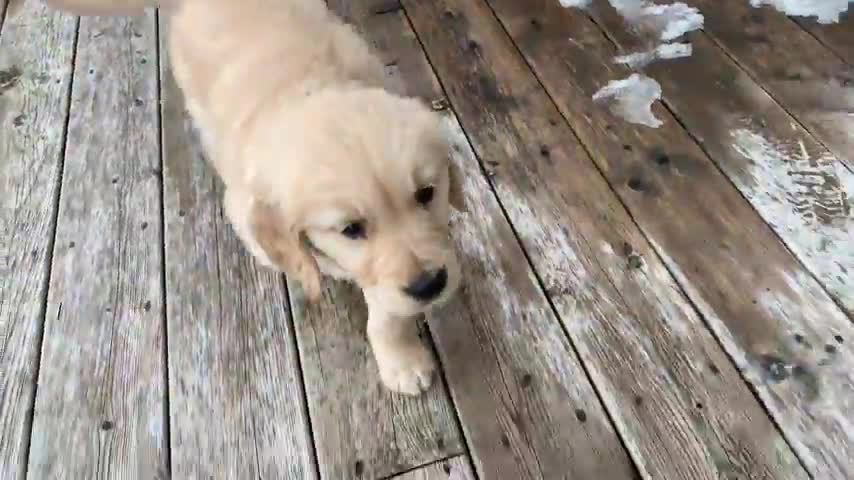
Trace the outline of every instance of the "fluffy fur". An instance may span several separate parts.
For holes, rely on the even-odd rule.
[[[383,383],[393,391],[416,395],[430,385],[435,362],[416,334],[415,317],[450,298],[459,285],[460,271],[448,230],[450,204],[457,191],[440,118],[419,101],[392,93],[380,61],[353,29],[331,14],[321,0],[174,0],[165,5],[171,13],[169,51],[174,73],[209,159],[226,186],[224,201],[226,214],[243,243],[259,262],[297,279],[310,299],[319,297],[321,273],[352,281],[362,288],[369,309],[368,334]],[[159,3],[145,0],[46,0],[55,6],[83,14],[123,14]]]

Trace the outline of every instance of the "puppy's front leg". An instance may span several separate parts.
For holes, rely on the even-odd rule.
[[[380,376],[385,386],[392,391],[410,395],[417,395],[427,390],[431,383],[436,364],[431,352],[425,347],[417,333],[416,318],[393,316],[376,309],[369,309],[367,328],[368,337],[378,365]]]

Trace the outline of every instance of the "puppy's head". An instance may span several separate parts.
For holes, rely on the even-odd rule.
[[[251,227],[258,243],[274,263],[300,280],[309,297],[318,295],[320,271],[351,280],[361,287],[369,304],[394,315],[415,315],[447,300],[459,287],[460,270],[449,232],[450,206],[460,208],[459,185],[450,160],[448,144],[439,117],[416,100],[393,96],[379,89],[322,92],[306,98],[300,105],[273,114],[245,151],[252,187],[259,197],[251,210]]]

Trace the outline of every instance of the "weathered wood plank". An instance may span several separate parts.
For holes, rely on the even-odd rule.
[[[842,58],[850,65],[854,66],[854,10],[849,5],[849,10],[841,15],[838,22],[826,24],[819,23],[814,17],[791,17],[798,23],[809,32],[818,39],[828,48],[837,55]]]
[[[153,14],[131,19],[81,18],[57,226],[50,282],[38,390],[35,405],[28,474],[29,478],[156,477],[166,474],[168,458],[166,447],[164,337],[162,318],[162,271],[159,178],[151,172],[158,167],[156,32]]]
[[[455,148],[453,158],[466,179],[465,200],[469,212],[455,216],[453,230],[461,257],[466,287],[459,300],[433,318],[430,329],[437,344],[458,411],[480,478],[633,478],[634,470],[559,323],[543,295],[519,245],[487,183],[456,119],[449,115],[448,126]],[[392,71],[402,77],[410,94],[431,100],[441,95],[437,82],[402,11],[373,14],[384,9],[385,3],[374,1],[357,4],[340,1],[350,7],[346,15],[367,33],[389,64],[399,66]]]
[[[651,478],[719,478],[726,475],[762,478],[807,478],[796,459],[715,340],[600,175],[569,129],[559,120],[560,115],[484,3],[448,0],[440,2],[403,2],[420,37],[480,158],[492,175],[492,181],[525,246],[642,475]],[[524,9],[534,12],[546,5],[525,3]]]
[[[7,16],[0,39],[0,479],[24,479],[39,357],[40,340],[45,310],[49,258],[55,227],[54,223],[65,136],[64,126],[68,115],[68,94],[73,66],[74,42],[77,22],[74,17],[46,10],[40,3],[29,2]]]
[[[459,456],[423,467],[392,478],[396,480],[474,480],[474,476],[469,466],[468,462],[464,456]]]
[[[704,35],[696,35],[692,37],[693,56],[678,61],[654,64],[647,68],[648,73],[660,82],[671,107],[729,178],[795,254],[829,291],[850,315],[854,312],[854,255],[849,232],[854,226],[854,212],[850,206],[854,189],[854,173],[841,166],[836,158],[804,129]],[[590,11],[613,39],[629,51],[642,48],[646,41],[634,35],[612,9],[595,4]]]
[[[377,368],[365,336],[367,313],[357,289],[348,285],[325,281],[321,302],[309,305],[304,300],[301,290],[292,288],[291,297],[319,466],[322,479],[386,477],[463,451],[461,439],[453,418],[452,407],[441,381],[420,397],[410,397],[390,392],[380,383]]]
[[[317,475],[292,322],[283,277],[255,264],[223,217],[220,197],[221,185],[193,142],[184,111],[183,99],[170,70],[168,52],[168,21],[161,19],[161,58],[164,209],[165,233],[172,475],[176,478],[263,478],[314,479]]]
[[[687,4],[699,7],[705,18],[704,30],[746,70],[779,102],[801,122],[838,158],[854,171],[854,103],[854,67],[846,64],[784,15],[771,8],[753,8],[747,1],[721,2],[717,0],[686,0]]]
[[[544,85],[647,236],[706,317],[730,354],[747,376],[802,457],[813,457],[812,451],[821,452],[815,462],[826,465],[813,472],[824,478],[829,469],[854,475],[847,463],[854,442],[845,426],[845,405],[854,402],[854,365],[847,363],[854,359],[844,346],[838,346],[834,336],[854,336],[854,328],[812,277],[788,251],[732,184],[750,198],[779,198],[778,203],[757,203],[756,209],[773,223],[783,238],[800,238],[803,227],[819,234],[830,229],[809,225],[797,228],[786,220],[806,218],[813,212],[800,212],[785,199],[798,191],[760,177],[772,174],[775,181],[792,170],[787,157],[771,158],[779,163],[751,173],[749,160],[732,150],[733,138],[727,129],[739,129],[739,115],[763,117],[764,133],[780,132],[793,140],[810,135],[791,130],[790,118],[734,65],[701,35],[693,36],[694,56],[649,66],[647,72],[662,83],[665,97],[686,123],[722,164],[722,170],[734,178],[731,184],[664,108],[653,108],[663,125],[656,129],[634,126],[593,103],[592,96],[606,82],[629,75],[613,63],[614,56],[645,47],[645,39],[625,27],[612,9],[595,4],[590,11],[617,41],[632,48],[620,53],[582,11],[562,9],[548,0],[533,1],[524,8],[508,0],[489,1]],[[815,380],[828,404],[816,411],[817,399],[805,394],[804,387]],[[802,376],[784,379],[772,375],[777,362],[802,371]],[[820,364],[827,343],[837,352],[832,367]],[[835,233],[839,252],[850,257],[853,244]],[[845,176],[851,173],[832,158],[829,165]],[[821,152],[823,147],[808,139],[810,152]],[[722,72],[744,77],[734,83]],[[759,175],[752,185],[745,180]],[[571,35],[574,41],[567,45],[566,36]],[[838,254],[835,261],[847,261]]]

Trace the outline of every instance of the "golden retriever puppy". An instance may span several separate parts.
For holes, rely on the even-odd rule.
[[[383,383],[393,391],[416,395],[430,386],[435,360],[418,338],[416,317],[450,298],[460,285],[460,270],[449,234],[449,208],[458,188],[449,159],[449,148],[440,117],[419,101],[392,93],[381,63],[361,37],[328,10],[321,0],[174,0],[165,6],[171,13],[169,50],[173,70],[208,158],[225,184],[224,211],[244,244],[260,263],[297,278],[310,300],[319,297],[321,273],[355,282],[362,290],[369,310],[367,331]],[[143,0],[47,0],[50,4],[80,13],[100,14],[125,13],[156,3]]]

